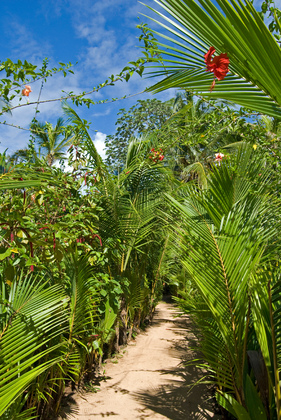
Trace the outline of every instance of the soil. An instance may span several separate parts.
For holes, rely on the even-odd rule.
[[[203,375],[193,364],[187,363],[198,357],[196,349],[197,340],[192,332],[192,326],[187,315],[180,315],[173,304],[162,302],[157,306],[152,323],[146,330],[142,332],[123,349],[120,354],[106,362],[95,386],[90,393],[68,395],[68,405],[63,408],[64,412],[59,419],[96,420],[107,418],[114,420],[139,420],[152,419],[193,420],[222,419],[220,415],[215,413],[216,409],[211,388],[204,384],[193,386]]]

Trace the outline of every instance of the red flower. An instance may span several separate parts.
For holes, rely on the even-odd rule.
[[[102,243],[101,237],[97,234],[95,234],[91,237],[95,238],[93,237],[97,237],[99,241],[101,246],[103,246]]]
[[[212,56],[215,52],[216,51],[214,47],[210,47],[209,51],[204,55],[205,62],[207,67],[207,71],[213,72],[214,74],[214,80],[210,88],[211,92],[212,91],[215,85],[215,77],[219,80],[223,80],[228,72],[229,70],[228,65],[229,67],[229,59],[226,53],[222,53],[219,55],[212,58]]]
[[[212,56],[215,52],[215,48],[214,47],[210,47],[209,51],[204,55],[205,62],[207,66],[207,70],[210,71],[211,71],[211,68],[209,66],[212,60]]]
[[[27,96],[29,96],[30,92],[32,92],[31,87],[29,85],[25,85],[25,87],[22,91],[22,95],[25,96],[29,97]]]
[[[160,148],[159,150],[155,150],[155,148],[154,148],[150,150],[151,155],[148,157],[153,160],[154,163],[158,163],[156,162],[161,161],[164,159],[163,150]]]

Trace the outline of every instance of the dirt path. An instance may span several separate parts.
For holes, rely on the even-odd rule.
[[[193,367],[184,367],[182,363],[193,359],[197,355],[188,346],[195,346],[195,338],[189,329],[190,325],[187,315],[175,318],[176,309],[173,305],[162,302],[157,307],[156,314],[151,326],[147,328],[146,332],[139,334],[136,340],[132,341],[118,357],[106,363],[104,375],[99,386],[100,390],[95,393],[89,393],[77,397],[69,415],[63,418],[82,420],[97,420],[107,418],[114,420],[143,420],[148,419],[197,420],[220,419],[218,415],[213,414],[214,409],[205,385],[201,385],[190,389],[189,385],[199,378],[197,370]]]

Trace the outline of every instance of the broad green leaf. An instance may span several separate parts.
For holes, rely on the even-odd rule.
[[[258,393],[252,381],[249,376],[249,375],[246,376],[245,395],[246,403],[251,419],[260,420],[267,420],[267,417],[265,409]]]
[[[255,420],[253,419],[255,418],[251,418],[249,414],[246,410],[242,405],[238,403],[238,401],[234,399],[231,395],[224,393],[217,393],[217,399],[220,405],[221,405],[239,420]]]

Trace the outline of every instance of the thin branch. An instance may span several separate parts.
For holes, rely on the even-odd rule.
[[[52,99],[44,100],[42,101],[30,102],[22,104],[16,105],[15,106],[5,110],[4,112],[0,112],[0,116],[9,111],[19,108],[32,105],[36,105],[40,104],[53,102],[62,101],[69,99],[78,99],[95,92],[97,92],[102,88],[98,88],[83,94],[77,95],[70,95],[63,97]],[[95,103],[93,104],[98,105],[106,103],[111,103],[126,99],[142,94],[146,92],[146,90],[143,90],[143,91],[135,93],[130,95],[126,95],[120,98],[116,98],[111,100],[102,100]],[[102,86],[104,87],[108,86],[107,84],[106,86]]]
[[[35,130],[31,128],[26,128],[10,123],[5,122],[7,121],[0,121],[0,125],[4,125],[26,131],[34,133],[36,131],[36,133],[40,132],[45,133],[45,131],[36,129],[36,130]],[[95,104],[101,105],[100,104],[117,102],[118,101],[131,98],[138,95],[145,93],[145,90],[136,93],[112,100],[108,100],[101,102]],[[63,98],[59,99],[55,99],[51,100],[28,103],[19,105],[14,107],[13,109],[16,108],[24,106],[46,102],[62,100]],[[58,131],[54,131],[55,134]]]

